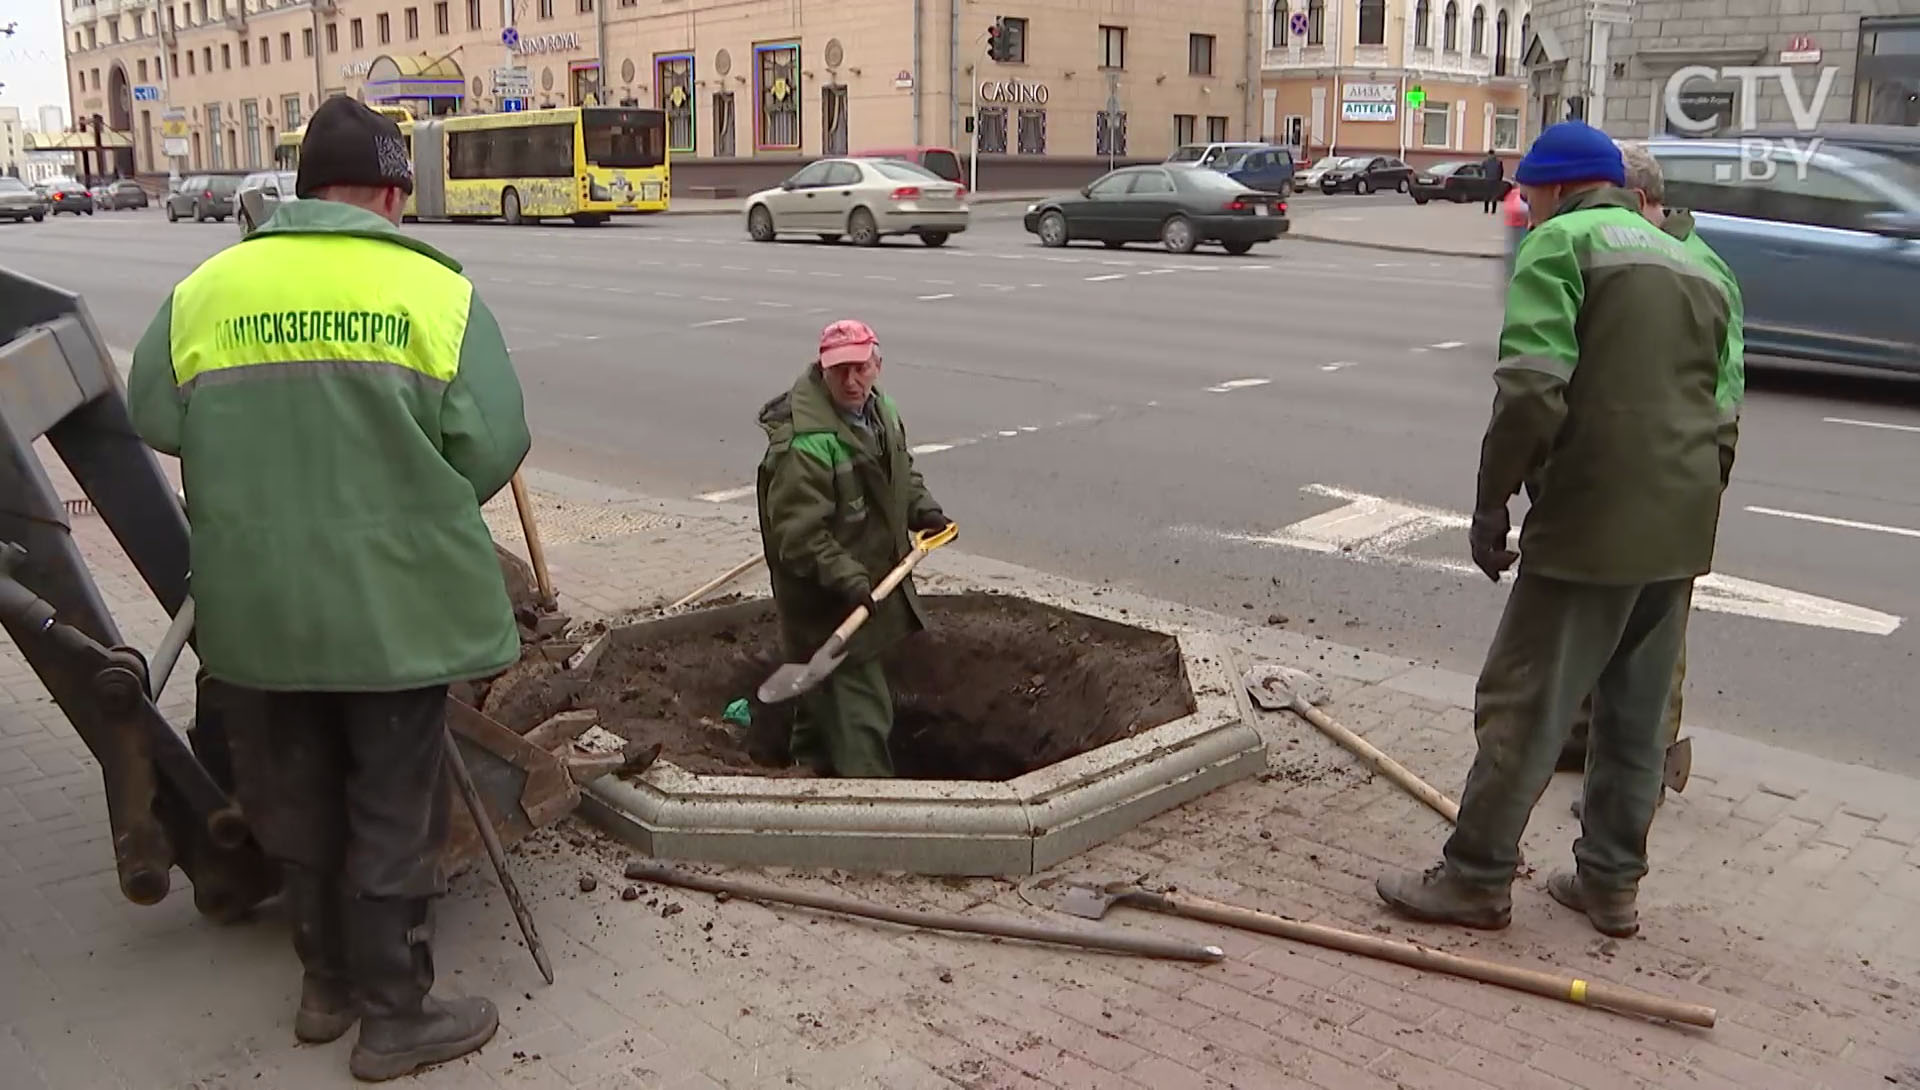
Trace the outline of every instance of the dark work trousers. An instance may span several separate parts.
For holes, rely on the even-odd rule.
[[[1586,764],[1594,698],[1590,695],[1576,715],[1572,731],[1559,759],[1558,766],[1563,771],[1583,770]],[[1676,663],[1673,683],[1665,716],[1661,740],[1663,750],[1677,742],[1681,727],[1686,659],[1684,648]]]
[[[224,686],[238,800],[267,856],[337,882],[345,896],[370,899],[425,898],[443,893],[447,882],[441,860],[448,834],[445,733],[446,686],[377,693],[271,692]]]
[[[1581,879],[1597,890],[1632,890],[1647,870],[1645,844],[1661,789],[1664,724],[1677,659],[1684,645],[1692,579],[1622,587],[1575,583],[1523,573],[1516,580],[1477,685],[1475,713],[1476,754],[1463,795],[1457,825],[1443,852],[1448,865],[1462,880],[1504,888],[1514,877],[1520,837],[1551,777],[1580,705],[1589,694],[1596,695],[1584,792],[1583,832],[1573,849]]]
[[[826,774],[849,778],[889,778],[895,775],[888,745],[894,712],[890,687],[880,660],[861,663],[845,663],[800,699],[792,731],[791,749],[794,760]]]

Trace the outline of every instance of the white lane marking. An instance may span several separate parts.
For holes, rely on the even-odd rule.
[[[1087,277],[1083,279],[1088,282],[1103,282],[1124,279],[1126,274],[1107,274]]]
[[[953,293],[937,293],[939,294],[922,295],[917,297],[921,301],[936,301],[954,298]]]
[[[1348,367],[1356,365],[1356,361],[1334,361],[1320,367],[1323,372],[1333,372],[1341,370]]]
[[[588,342],[600,340],[602,335],[582,334],[562,332],[554,334],[558,339],[572,341],[584,341]]]
[[[672,299],[680,299],[685,297],[678,293],[657,290],[653,293],[656,297]]]
[[[1017,430],[1002,430],[996,433],[1001,437],[1016,437],[1021,433]]]
[[[929,279],[924,281],[925,284],[937,286],[950,286],[955,284],[955,281],[943,279]]]
[[[723,266],[723,271],[744,272],[752,271],[749,268],[740,266]]]
[[[1037,432],[1041,429],[1037,426],[1021,426],[1018,430],[1023,433],[1032,433]]]
[[[1266,264],[1252,264],[1248,265],[1235,266],[1244,271],[1258,271],[1271,269],[1273,266]]]
[[[891,282],[897,279],[892,276],[876,274],[867,274],[864,279],[874,281]]]
[[[910,453],[919,456],[937,453],[953,449],[953,444],[935,443],[928,443],[910,447]]]
[[[1271,379],[1261,378],[1245,378],[1225,381],[1217,385],[1206,388],[1207,392],[1224,393],[1240,389],[1262,386],[1270,383]]]
[[[756,304],[763,307],[782,309],[788,309],[792,307],[791,303],[776,301],[760,301]]]
[[[1847,418],[1825,417],[1822,422],[1869,428],[1914,433],[1920,433],[1920,426],[1907,425]]]
[[[694,323],[688,328],[703,328],[740,323],[747,320],[743,317],[736,316]]]
[[[1405,267],[1406,263],[1402,262],[1376,262],[1373,267],[1378,268],[1398,268]]]
[[[715,503],[724,503],[756,493],[757,486],[750,485],[700,494],[697,498],[704,501]]]
[[[825,278],[841,278],[843,274],[835,272],[812,270],[806,274],[810,276]]]
[[[1277,546],[1324,554],[1335,554],[1361,563],[1386,563],[1481,578],[1477,568],[1462,562],[1407,554],[1406,547],[1445,532],[1457,532],[1471,524],[1466,515],[1315,483],[1302,490],[1309,494],[1344,501],[1342,506],[1292,524],[1270,534],[1207,533],[1220,538],[1269,547]],[[1864,607],[1714,572],[1696,580],[1692,604],[1695,609],[1751,618],[1884,636],[1894,633],[1904,618]]]
[[[1464,346],[1465,342],[1455,341],[1444,341],[1431,344],[1427,347],[1438,350],[1449,350],[1459,348]]]
[[[732,299],[728,297],[704,296],[700,296],[698,301],[714,303],[723,303],[732,302]]]
[[[1042,289],[1045,285],[1038,283],[1028,283],[1025,288],[1032,289]]]
[[[1846,528],[1872,531],[1909,537],[1920,538],[1920,530],[1853,520],[1750,505],[1744,508],[1747,512]]]

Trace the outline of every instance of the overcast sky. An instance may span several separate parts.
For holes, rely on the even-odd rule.
[[[65,66],[62,44],[61,0],[0,0],[0,28],[17,23],[12,37],[0,37],[0,104],[19,107],[25,121],[37,125],[38,109],[43,105],[58,105],[71,112],[65,85]]]

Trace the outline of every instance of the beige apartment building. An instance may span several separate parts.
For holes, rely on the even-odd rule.
[[[417,112],[485,112],[515,106],[495,90],[495,68],[523,69],[500,84],[528,107],[575,104],[642,105],[667,110],[677,186],[751,184],[786,174],[801,159],[871,149],[939,144],[964,152],[978,135],[983,187],[1083,178],[1104,163],[1164,158],[1179,141],[1261,137],[1258,7],[1235,0],[1147,3],[1142,0],[564,0],[64,0],[70,88],[76,117],[99,115],[134,143],[123,169],[166,173],[165,126],[184,144],[178,170],[243,169],[270,164],[275,135],[298,126],[326,96],[342,94],[405,105]],[[1003,63],[988,59],[988,30],[1000,19],[1010,57]]]
[[[1309,158],[1331,153],[1395,155],[1415,164],[1483,156],[1489,149],[1518,156],[1526,128],[1527,79],[1520,61],[1530,29],[1531,0],[1267,0],[1263,24],[1261,130],[1297,147]]]

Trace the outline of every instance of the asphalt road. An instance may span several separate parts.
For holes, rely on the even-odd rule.
[[[825,321],[855,315],[876,326],[886,350],[886,386],[901,404],[928,479],[973,551],[1261,620],[1279,614],[1292,629],[1469,671],[1477,668],[1506,592],[1468,570],[1458,516],[1470,503],[1497,325],[1496,264],[1287,240],[1238,259],[1213,251],[1179,258],[1145,248],[1042,250],[1020,231],[1017,207],[996,207],[942,251],[897,239],[874,251],[804,242],[752,245],[735,217],[667,217],[605,228],[426,226],[410,229],[460,259],[503,323],[526,385],[541,467],[652,493],[743,503],[763,444],[753,414],[806,364]],[[1920,379],[1771,368],[1755,362],[1737,471],[1722,518],[1717,606],[1693,618],[1688,719],[1834,759],[1920,774],[1914,712],[1920,557]],[[153,211],[0,227],[0,262],[82,292],[112,344],[130,349],[172,282],[238,235],[232,224],[170,225]],[[1304,214],[1326,198],[1295,201]]]

